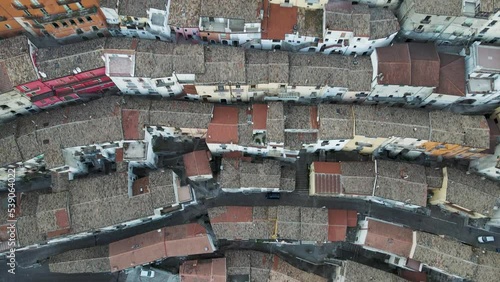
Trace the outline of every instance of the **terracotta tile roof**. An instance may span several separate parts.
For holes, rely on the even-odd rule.
[[[457,96],[465,96],[466,92],[465,67],[465,61],[464,57],[450,54],[439,53],[440,63],[439,83],[439,87],[435,91],[435,93],[445,94]]]
[[[296,6],[290,7],[283,7],[278,4],[272,4],[268,5],[268,0],[264,0],[264,17],[261,23],[262,27],[262,31],[261,35],[262,39],[278,39],[285,40],[285,34],[292,34],[294,31],[294,27],[297,23],[298,9]]]
[[[376,53],[378,57],[378,74],[376,75],[383,74],[378,77],[378,83],[384,85],[411,85],[411,62],[408,44],[396,44],[386,47],[376,48]]]
[[[208,175],[212,175],[212,172],[209,161],[209,151],[196,151],[183,155],[183,159],[186,170],[186,176],[188,177]]]
[[[138,235],[109,244],[109,258],[111,266],[111,271],[113,272],[150,262],[159,259],[172,256],[185,256],[197,254],[210,253],[214,251],[210,242],[210,239],[203,227],[196,223],[167,227]]]
[[[353,227],[357,226],[357,211],[353,210],[344,210],[328,209],[328,241],[345,241],[347,232],[347,227]]]
[[[179,273],[180,278],[182,282],[226,282],[226,258],[218,258],[220,259],[200,260],[196,260],[186,261],[180,266]]]
[[[437,51],[434,43],[408,43],[410,53],[411,63],[411,85],[419,86],[438,87],[439,85],[440,61]]]
[[[368,219],[368,230],[364,244],[365,246],[385,251],[385,252],[392,253],[404,257],[409,257],[413,243],[413,231],[410,229],[392,224],[372,219]]]
[[[207,139],[207,143],[221,143],[226,144],[231,143],[238,144],[238,112],[239,112],[237,107],[223,106],[215,106],[213,111],[213,115],[212,120],[208,126]]]
[[[267,126],[266,128],[267,112],[268,108],[267,104],[253,104],[252,107],[252,114],[253,130],[266,130]]]
[[[340,162],[314,162],[314,169],[315,173],[319,173],[336,174],[340,174],[342,173],[341,169],[341,165]]]

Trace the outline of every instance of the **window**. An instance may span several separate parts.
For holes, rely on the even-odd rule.
[[[94,31],[98,31],[100,29],[96,26],[92,26],[92,30]]]
[[[250,88],[256,88],[256,85],[250,85]]]
[[[447,21],[451,20],[451,17],[446,17],[445,21]]]
[[[69,20],[69,21],[71,25],[77,25],[75,21],[72,19]]]
[[[497,22],[498,21],[494,20],[487,25],[490,26],[490,27],[496,24]]]
[[[419,23],[425,24],[429,24],[430,22],[431,16],[427,16]]]
[[[361,39],[362,38],[357,38],[358,43]]]
[[[0,105],[0,109],[3,110],[8,110],[10,107],[6,105]]]
[[[33,15],[27,10],[22,11],[26,14],[26,16],[30,17]]]
[[[9,24],[5,24],[6,28],[8,29],[12,29],[12,28]]]
[[[346,33],[341,33],[340,37],[342,37],[342,38],[346,36]]]
[[[68,27],[68,26],[67,22],[63,21],[61,21],[62,26],[64,27]]]
[[[43,144],[49,144],[50,143],[49,139],[44,139],[43,142]]]
[[[81,18],[77,18],[78,22],[81,24],[85,23],[83,22],[85,21]]]
[[[43,8],[39,10],[46,16],[49,16],[49,13]]]
[[[92,18],[90,16],[86,16],[86,20],[90,22],[92,22]]]
[[[57,23],[53,22],[52,24],[55,28],[59,28],[59,25]]]

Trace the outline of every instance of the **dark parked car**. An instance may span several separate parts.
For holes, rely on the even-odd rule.
[[[266,198],[269,199],[275,199],[279,200],[280,198],[280,193],[278,192],[269,192],[266,194]]]

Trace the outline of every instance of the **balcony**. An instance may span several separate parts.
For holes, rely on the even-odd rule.
[[[40,23],[44,23],[76,17],[89,15],[96,14],[98,10],[96,6],[92,6],[91,8],[82,9],[80,10],[70,11],[70,12],[51,15],[45,16],[33,16],[35,15],[28,16],[24,16],[29,19],[36,20]]]
[[[60,5],[65,5],[73,3],[79,2],[82,0],[57,0],[57,4]]]
[[[29,6],[33,9],[40,9],[46,7],[42,4],[40,3],[38,4],[32,4]]]
[[[12,4],[13,7],[18,10],[28,10],[28,7],[26,5],[22,5]]]

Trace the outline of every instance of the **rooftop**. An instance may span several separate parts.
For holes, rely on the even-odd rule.
[[[109,272],[111,268],[108,256],[109,252],[108,245],[100,246],[71,250],[58,255],[53,256],[48,260],[50,272],[61,273],[94,273]]]
[[[278,4],[271,4],[267,5],[267,0],[264,5],[264,17],[262,21],[262,39],[278,39],[285,40],[285,34],[292,34],[297,23],[298,9],[296,6],[290,7],[283,7]]]
[[[0,93],[6,92],[12,90],[15,86],[29,82],[34,81],[38,79],[38,75],[35,70],[31,58],[29,42],[27,36],[17,36],[10,38],[4,39],[0,41]]]
[[[100,68],[105,66],[105,62],[101,59],[107,38],[99,38],[99,39],[91,40],[55,47],[39,49],[36,58],[36,63],[40,72],[43,72],[46,76],[41,79],[45,80],[49,80],[74,74],[74,70],[87,71]]]
[[[399,24],[397,19],[391,11],[378,7],[369,8],[367,5],[354,5],[350,2],[344,1],[330,1],[325,7],[325,26],[327,30],[342,31],[351,31],[354,33],[354,37],[368,37],[371,39],[377,39],[384,38],[399,31]]]
[[[189,177],[201,176],[208,175],[212,175],[212,172],[209,161],[209,151],[195,151],[184,155],[183,160],[186,170],[186,176]]]
[[[169,1],[170,5],[169,7],[168,24],[176,27],[185,28],[198,27],[200,15],[201,7],[202,0],[186,0],[182,1],[178,0],[176,1]]]
[[[377,48],[376,50],[378,58],[378,70],[379,74],[378,83],[385,85],[410,85],[415,86],[438,87],[440,82],[440,71],[443,66],[444,75],[448,75],[451,71],[445,67],[448,61],[441,63],[436,47],[431,43],[406,43],[402,44],[396,44],[392,46]],[[444,78],[442,87],[446,86],[446,81]],[[451,58],[445,55],[445,59]],[[460,64],[459,60],[456,64]],[[460,69],[455,71],[459,72]]]
[[[353,227],[357,225],[357,217],[355,211],[336,210],[329,210],[318,208],[295,207],[291,206],[261,207],[226,206],[222,207],[210,208],[208,212],[213,229],[215,234],[218,239],[239,240],[262,239],[268,239],[272,237],[276,223],[278,236],[283,239],[314,241],[324,242],[329,241],[344,241],[347,227]],[[343,232],[338,232],[339,229],[343,229]]]
[[[275,255],[255,251],[237,250],[226,251],[226,260],[228,281],[232,281],[238,276],[244,276],[248,277],[246,281],[293,281],[316,282],[326,282],[327,279],[317,275],[296,268],[284,261]]]
[[[348,260],[344,262],[344,266],[343,275],[347,281],[358,282],[362,282],[366,281],[366,278],[369,277],[374,281],[382,281],[401,282],[405,282],[406,280],[395,275],[391,273],[387,272],[362,264],[352,261]]]
[[[448,176],[448,182],[447,187],[446,200],[452,203],[479,213],[492,216],[494,212],[494,207],[499,205],[500,201],[500,193],[499,184],[493,181],[486,179],[482,180],[480,176],[476,175],[469,175],[462,171],[451,168],[447,168]]]
[[[464,57],[450,54],[439,53],[440,62],[439,85],[435,92],[445,94],[457,96],[465,96],[466,92],[465,67],[465,61]]]
[[[226,282],[226,258],[217,258],[219,259],[201,260],[196,260],[186,261],[180,265],[179,274],[182,282]]]
[[[428,187],[426,182],[425,167],[420,165],[398,162],[379,160],[377,162],[377,187],[375,190],[375,195],[380,197],[397,201],[425,207],[427,203],[427,191]]]
[[[500,48],[497,46],[488,45],[484,44],[479,44],[477,47],[477,64],[483,68],[493,70],[500,71]],[[482,0],[481,3],[481,8],[482,6],[483,2]]]
[[[236,48],[228,46],[209,45],[204,47],[205,69],[205,73],[197,75],[196,80],[197,82],[207,84],[215,84],[227,82],[238,83],[244,83],[246,78],[245,71],[245,50],[242,48]],[[227,4],[221,5],[226,6]]]
[[[261,163],[254,163],[245,161],[241,159],[231,159],[223,158],[222,163],[223,168],[220,174],[219,181],[221,188],[229,189],[252,188],[257,188],[280,189],[281,165],[279,161],[266,159]]]
[[[230,19],[242,19],[249,23],[253,23],[260,22],[259,15],[260,14],[261,2],[260,0],[228,0],[224,1],[218,0],[202,0],[200,14],[200,16],[205,17],[223,18]]]
[[[368,228],[366,238],[363,244],[364,246],[380,250],[403,257],[409,257],[412,249],[413,241],[413,231],[407,228],[389,223],[367,218]]]
[[[486,251],[476,248],[467,245],[453,240],[422,232],[417,232],[417,244],[412,259],[419,261],[432,267],[440,269],[449,274],[459,276],[472,281],[480,281],[491,282],[496,281],[496,277],[500,274],[500,271],[497,266],[500,261],[500,254]]]
[[[133,266],[151,262],[162,258],[178,256],[186,256],[190,255],[212,253],[214,250],[210,237],[202,226],[196,223],[187,224],[167,227],[134,236],[129,238],[114,242],[109,245],[109,259],[112,271],[119,271]]]
[[[168,207],[176,202],[171,170],[152,172],[149,176],[148,188],[149,192],[130,197],[128,193],[127,176],[120,173],[116,173],[88,178],[80,178],[67,182],[65,187],[59,187],[59,191],[41,195],[33,195],[36,209],[35,213],[25,212],[20,218],[17,227],[19,243],[23,246],[39,242],[51,237],[58,236],[65,233],[77,233],[99,229],[135,219],[153,215],[156,208]],[[29,205],[29,199],[22,204]]]
[[[409,6],[413,5],[415,12],[421,14],[430,15],[453,16],[462,16],[462,12],[463,0],[445,0],[438,2],[431,0],[408,0],[408,4]]]
[[[166,10],[166,0],[120,0],[118,7],[118,14],[122,16],[140,17],[144,17],[144,18],[148,17],[147,12],[150,8],[161,10]]]

